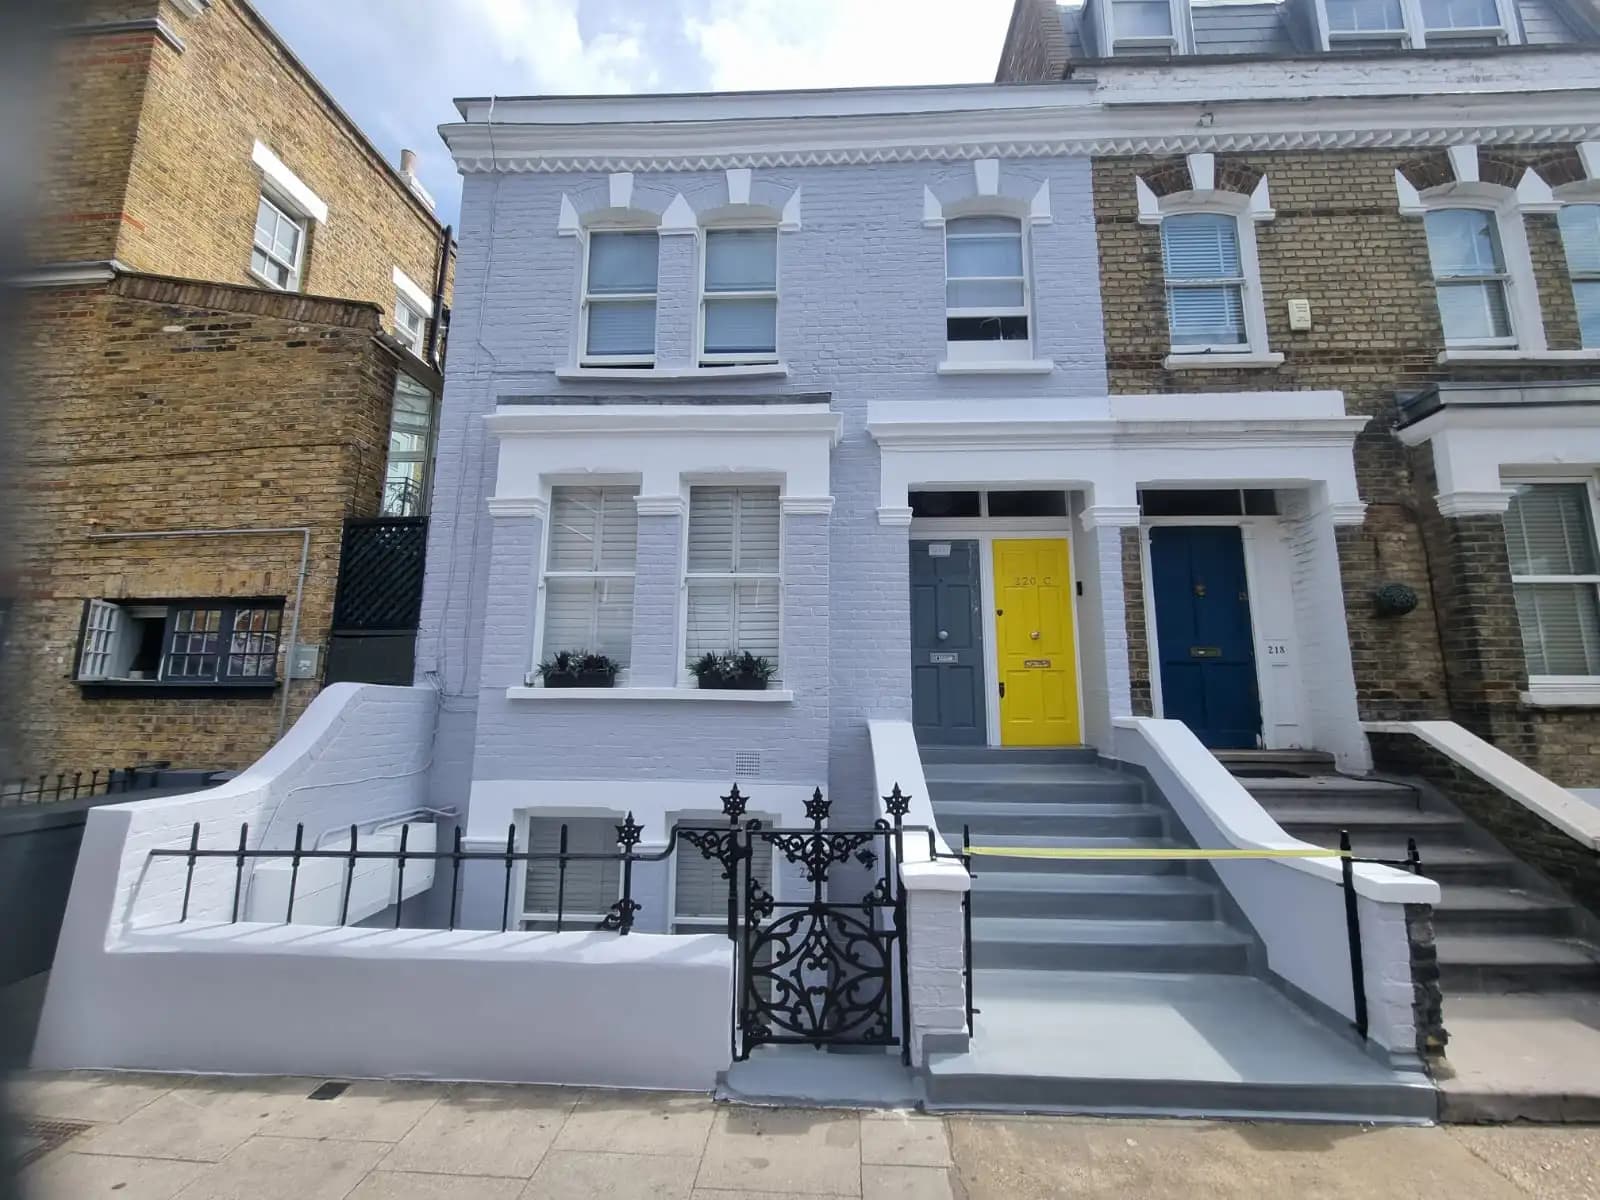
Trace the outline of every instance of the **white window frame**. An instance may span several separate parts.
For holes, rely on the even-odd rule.
[[[678,653],[681,685],[691,686],[697,683],[688,666],[688,636],[691,581],[773,581],[777,587],[779,652],[773,661],[777,670],[769,684],[780,687],[784,668],[782,651],[785,622],[785,591],[784,587],[785,545],[784,491],[782,483],[762,478],[718,478],[698,480],[684,489],[684,516],[682,523],[680,554],[684,569],[680,586],[682,601],[680,605]],[[692,511],[692,492],[694,487],[706,487],[771,490],[777,492],[778,512],[778,565],[776,571],[697,572],[689,569],[689,542]],[[737,555],[739,539],[739,505],[734,505],[733,547]],[[737,604],[730,608],[730,621],[737,622]],[[734,630],[730,629],[730,649],[733,645]]]
[[[656,287],[651,292],[625,293],[590,293],[590,257],[593,238],[597,235],[615,234],[660,235],[654,228],[625,224],[608,224],[586,227],[581,238],[582,256],[579,311],[574,359],[580,367],[636,368],[642,373],[657,366],[660,325],[660,270],[658,253]],[[647,300],[654,305],[653,329],[656,340],[649,355],[628,354],[620,355],[591,354],[587,351],[590,307],[596,303],[642,302]]]
[[[782,229],[779,222],[764,219],[720,221],[701,228],[697,236],[699,264],[699,301],[697,313],[696,345],[699,365],[708,367],[773,365],[781,362],[782,286]],[[771,289],[707,293],[706,282],[710,236],[716,233],[734,231],[771,232],[774,236],[774,285]],[[771,352],[749,353],[708,353],[706,349],[708,300],[772,300],[775,306],[774,345]]]
[[[1430,33],[1425,24],[1421,0],[1400,0],[1403,28],[1398,31],[1336,31],[1332,29],[1326,0],[1316,0],[1316,9],[1323,51],[1330,51],[1340,43],[1354,43],[1378,41],[1393,37],[1396,49],[1424,49],[1430,46]],[[1514,0],[1495,0],[1499,22],[1497,26],[1432,30],[1431,37],[1435,48],[1447,48],[1451,42],[1466,39],[1498,38],[1499,44],[1519,44],[1523,40]]]
[[[1424,251],[1429,254],[1430,279],[1433,285],[1435,308],[1439,318],[1444,347],[1448,351],[1531,349],[1533,340],[1543,349],[1542,316],[1539,312],[1529,248],[1520,213],[1513,204],[1495,203],[1489,198],[1466,196],[1457,199],[1453,191],[1450,196],[1427,200],[1424,218]],[[1437,292],[1440,277],[1434,273],[1425,225],[1427,213],[1465,209],[1487,213],[1494,222],[1504,270],[1499,276],[1455,276],[1447,278],[1465,281],[1498,279],[1503,289],[1510,330],[1506,337],[1452,340],[1443,326],[1443,313],[1438,304]],[[1530,298],[1532,306],[1531,321],[1528,306]]]
[[[547,820],[572,825],[581,822],[602,823],[614,827],[624,822],[624,815],[601,810],[589,810],[575,813],[570,811],[548,811],[536,809],[522,813],[518,822],[522,853],[533,853],[533,820]],[[527,893],[528,875],[532,862],[524,859],[520,864],[514,901],[514,911],[507,914],[512,928],[524,932],[529,922],[554,924],[557,914],[527,909]],[[563,932],[579,932],[589,931],[609,914],[569,911],[562,913]],[[618,899],[622,896],[622,884],[619,858]]]
[[[402,294],[397,294],[395,305],[395,337],[416,355],[421,358],[426,340],[427,318]],[[414,322],[409,324],[405,319],[405,314],[409,314]]]
[[[1593,474],[1569,475],[1519,475],[1502,477],[1504,487],[1562,484],[1585,486],[1590,504],[1591,531],[1600,542],[1600,480]],[[1558,692],[1568,689],[1588,689],[1596,692],[1596,698],[1600,700],[1600,675],[1535,675],[1529,672],[1529,687],[1532,692]],[[1511,586],[1545,584],[1590,585],[1600,591],[1600,573],[1588,575],[1534,576],[1511,575]],[[1598,562],[1600,560],[1600,543],[1595,548]]]
[[[563,650],[587,649],[598,652],[600,648],[593,641],[594,622],[598,619],[598,607],[594,608],[591,618],[591,644],[586,647],[546,645],[546,626],[548,614],[548,583],[553,580],[582,579],[593,581],[626,580],[635,583],[635,600],[637,600],[637,545],[635,551],[634,566],[631,570],[600,569],[597,562],[594,570],[584,571],[551,569],[549,565],[555,518],[555,492],[564,488],[632,491],[631,501],[636,503],[640,486],[638,482],[602,478],[568,483],[556,482],[549,487],[544,496],[546,512],[538,589],[538,635],[535,645],[539,648],[533,664]],[[631,668],[632,648],[630,631],[629,663],[619,669],[615,683],[621,686],[627,679]]]
[[[1034,309],[1033,273],[1031,263],[1031,222],[1027,215],[997,207],[963,208],[945,213],[942,229],[944,312],[946,324],[946,361],[953,363],[984,362],[1031,362],[1034,358],[1037,325]],[[950,233],[950,224],[961,220],[985,218],[1017,221],[1019,228],[1023,293],[1021,307],[950,308],[948,299],[951,277],[949,267],[949,246],[952,235],[959,239],[965,235]],[[1000,340],[953,341],[948,338],[948,320],[968,318],[1020,316],[1026,320],[1028,335],[1026,339]],[[966,277],[962,278],[1010,280],[1015,277]],[[976,237],[993,235],[966,235]]]
[[[256,238],[256,224],[252,224],[251,252],[259,251],[273,263],[288,270],[290,275],[288,285],[281,285],[270,277],[256,270],[253,261],[247,267],[249,274],[271,290],[290,292],[300,292],[303,282],[303,269],[311,219],[280,200],[266,187],[258,192],[258,216],[260,204],[266,204],[281,218],[295,226],[299,234],[296,244],[296,252],[292,261],[286,260],[277,254],[273,247],[261,245]]]
[[[1163,280],[1164,317],[1168,325],[1168,352],[1173,362],[1184,364],[1207,360],[1254,359],[1269,365],[1266,360],[1282,360],[1270,350],[1255,225],[1258,215],[1251,210],[1251,198],[1231,192],[1209,191],[1171,194],[1160,199],[1158,233]],[[1235,219],[1240,253],[1241,299],[1246,339],[1243,343],[1207,346],[1174,344],[1171,340],[1170,314],[1165,305],[1167,291],[1164,223],[1167,217],[1194,214],[1229,216]]]
[[[1101,0],[1099,15],[1103,41],[1102,53],[1109,58],[1115,56],[1118,51],[1160,49],[1169,49],[1173,55],[1190,52],[1191,40],[1187,33],[1189,16],[1187,3],[1168,0],[1170,36],[1144,36],[1118,37],[1115,25],[1116,0]]]
[[[1566,189],[1562,195],[1563,207],[1588,207],[1600,209],[1600,186],[1584,185],[1577,189]],[[1576,316],[1578,286],[1585,283],[1600,286],[1600,270],[1579,272],[1573,270],[1569,255],[1566,260]],[[1583,339],[1581,323],[1579,328],[1580,346],[1584,349],[1600,349],[1600,340],[1592,343]],[[1567,251],[1563,236],[1563,253]]]

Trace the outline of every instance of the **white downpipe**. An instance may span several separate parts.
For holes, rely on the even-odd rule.
[[[284,676],[279,708],[279,719],[275,740],[281,739],[287,726],[287,711],[292,680],[290,667],[298,638],[304,587],[308,571],[311,527],[274,527],[121,532],[88,535],[89,541],[162,539],[168,538],[270,535],[298,533],[302,538],[302,548],[287,650],[284,660]]]

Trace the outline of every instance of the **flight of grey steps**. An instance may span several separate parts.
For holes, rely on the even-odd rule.
[[[1031,859],[978,856],[973,863],[973,964],[976,970],[1057,970],[1213,974],[1239,974],[1251,971],[1252,937],[1221,920],[1217,889],[1185,861]],[[931,801],[942,833],[954,845],[969,827],[973,845],[1043,848],[1090,847],[1174,847],[1190,845],[1172,814],[1135,779],[1097,765],[1093,751],[1002,751],[924,747],[922,754]]]
[[[1290,835],[1318,845],[1337,846],[1340,829],[1349,829],[1356,854],[1369,858],[1404,859],[1408,837],[1416,839],[1425,875],[1441,884],[1441,901],[1435,912],[1437,948],[1445,993],[1492,993],[1600,988],[1600,951],[1579,936],[1575,907],[1550,888],[1529,884],[1530,874],[1505,850],[1453,810],[1424,808],[1417,790],[1397,783],[1320,774],[1303,777],[1254,778],[1247,767],[1240,781]]]

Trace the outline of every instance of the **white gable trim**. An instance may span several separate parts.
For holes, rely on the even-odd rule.
[[[262,170],[264,179],[281,199],[297,210],[299,216],[313,218],[321,224],[327,224],[329,213],[328,205],[286,166],[271,149],[258,140],[254,144],[251,161]]]

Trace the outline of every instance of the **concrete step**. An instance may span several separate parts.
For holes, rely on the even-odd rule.
[[[978,746],[919,746],[919,755],[923,764],[1054,764],[1071,763],[1092,765],[1098,761],[1098,752],[1092,747],[1048,748],[1001,748]]]
[[[1134,875],[1035,873],[984,869],[973,876],[971,904],[974,917],[1102,918],[1112,920],[1164,920],[1211,921],[1217,917],[1216,890],[1210,883],[1184,875]]]
[[[1394,1072],[1367,1055],[1352,1039],[1312,1018],[1270,985],[1251,976],[992,970],[974,971],[974,998],[979,1010],[969,1050],[929,1056],[926,1105],[932,1110],[993,1109],[1141,1115],[1421,1122],[1435,1116],[1435,1092],[1422,1075]]]
[[[1440,932],[1436,939],[1442,986],[1448,992],[1526,992],[1600,988],[1600,950],[1576,939],[1528,935],[1461,934]]]
[[[1011,833],[1089,837],[1159,838],[1164,835],[1167,817],[1164,809],[1143,803],[1010,803],[995,801],[957,801],[935,800],[933,807],[940,828],[947,836],[958,835],[965,825],[975,833]]]
[[[986,856],[974,854],[973,869],[980,873],[993,869],[1013,872],[1054,874],[1182,875],[1188,873],[1188,864],[1184,860],[1127,859],[1118,858],[1088,859],[1027,858],[1004,856]],[[1047,849],[1075,848],[1092,849],[1153,849],[1178,847],[1184,844],[1168,838],[1086,837],[974,833],[972,845],[976,847],[990,846]]]
[[[1335,808],[1393,807],[1420,811],[1418,794],[1413,788],[1384,781],[1332,776],[1322,777],[1257,779],[1244,777],[1238,781],[1268,810],[1306,808],[1316,809]]]
[[[1558,937],[1565,936],[1571,929],[1571,904],[1560,897],[1511,888],[1453,884],[1443,888],[1440,903],[1434,907],[1435,928],[1441,933],[1505,935],[1510,934],[1538,934]]]
[[[1514,859],[1502,850],[1452,842],[1435,843],[1419,843],[1423,875],[1443,883],[1491,884],[1510,881],[1516,865]],[[1406,859],[1406,837],[1382,832],[1352,831],[1352,846],[1356,856],[1400,863]],[[1331,846],[1338,844],[1335,836],[1326,843]]]
[[[1249,970],[1251,940],[1243,933],[1217,921],[1121,920],[995,917],[973,917],[973,962],[975,968],[1096,971],[1239,973]]]
[[[1093,804],[1109,802],[1136,803],[1145,799],[1144,789],[1132,779],[1107,773],[1106,777],[1099,777],[1051,782],[950,780],[928,780],[929,798],[933,801],[1009,803],[1014,804]]]
[[[930,785],[937,783],[969,783],[985,785],[1004,783],[1083,784],[1114,784],[1137,781],[1132,777],[1097,765],[1071,762],[1059,763],[1046,761],[996,764],[978,763],[962,763],[924,764],[924,775]]]
[[[1331,837],[1331,844],[1336,844],[1339,832],[1347,829],[1353,834],[1392,834],[1401,839],[1414,836],[1419,840],[1449,840],[1450,835],[1462,835],[1466,828],[1466,821],[1457,814],[1377,805],[1349,808],[1343,806],[1322,808],[1282,807],[1266,803],[1263,807],[1282,827],[1303,839],[1322,843],[1323,837]]]

